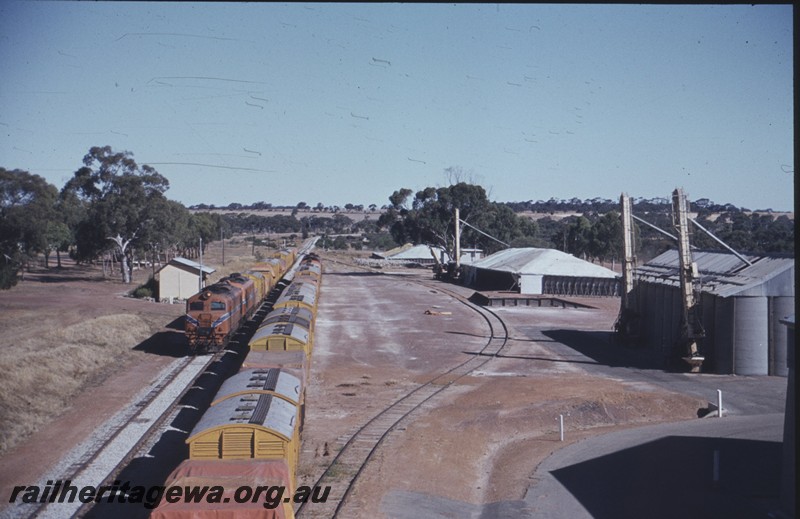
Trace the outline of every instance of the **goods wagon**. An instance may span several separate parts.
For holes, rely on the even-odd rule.
[[[261,302],[269,293],[271,289],[271,283],[263,273],[253,270],[249,270],[243,273],[244,276],[250,278],[254,282],[256,291],[255,296],[257,303]]]
[[[284,368],[260,368],[256,369],[244,369],[224,382],[210,406],[214,406],[231,398],[240,398],[244,400],[253,401],[260,395],[272,395],[299,406],[298,433],[302,434],[305,412],[305,389],[304,385],[305,375],[303,371]]]
[[[292,480],[294,481],[300,442],[299,427],[300,410],[298,405],[269,394],[245,395],[224,400],[208,408],[185,442],[189,445],[189,458],[199,460],[258,459],[284,459],[288,463]]]
[[[216,398],[211,404],[213,406],[225,400],[235,397],[246,395],[271,394],[294,404],[301,404],[304,398],[304,392],[302,376],[298,376],[280,368],[270,368],[266,369],[242,369],[235,375],[226,380],[222,385],[217,393]]]
[[[293,282],[286,288],[273,306],[274,309],[285,307],[302,307],[316,313],[318,288],[311,283]]]
[[[310,362],[304,351],[250,351],[247,355],[242,364],[241,369],[260,369],[279,368],[300,377],[304,388],[310,374]]]
[[[221,495],[214,499],[201,499],[196,502],[188,502],[183,498],[172,504],[163,498],[149,517],[153,519],[294,519],[294,513],[290,502],[285,502],[285,498],[291,496],[295,489],[286,460],[185,460],[170,474],[165,483],[166,487],[194,488],[219,487],[223,489]],[[264,492],[253,502],[237,503],[236,490],[242,487],[253,489],[260,487],[282,487],[286,489],[282,496]]]
[[[274,287],[283,274],[280,263],[276,260],[270,260],[257,263],[250,268],[250,271],[255,272],[260,272],[268,280],[270,289]]]
[[[288,323],[277,323],[273,324],[262,325],[254,334],[249,343],[250,351],[303,351],[306,355],[310,355],[313,347],[309,331],[303,327]]]
[[[271,324],[283,323],[296,324],[309,330],[313,336],[314,315],[311,310],[303,307],[288,307],[284,306],[273,310],[266,315],[260,326]]]
[[[296,256],[296,251],[293,249],[285,248],[276,252],[273,257],[284,261],[286,265],[291,265],[295,262]]]

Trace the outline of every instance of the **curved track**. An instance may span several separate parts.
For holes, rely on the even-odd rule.
[[[485,365],[505,347],[509,339],[508,329],[503,321],[495,312],[471,303],[462,295],[443,287],[442,284],[418,280],[407,280],[448,295],[478,314],[484,319],[490,332],[486,344],[471,357],[414,389],[387,407],[356,431],[348,441],[344,444],[320,478],[315,483],[316,488],[330,486],[330,493],[326,503],[313,503],[306,508],[306,503],[301,504],[296,513],[298,518],[332,518],[351,515],[345,513],[348,498],[354,489],[359,477],[389,433],[402,425],[413,412],[461,378]]]

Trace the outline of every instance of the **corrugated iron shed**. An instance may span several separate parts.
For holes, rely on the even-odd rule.
[[[497,252],[470,265],[475,268],[508,272],[513,274],[581,277],[604,278],[614,278],[620,276],[610,269],[582,260],[571,255],[554,249],[530,248],[510,248]]]
[[[386,259],[394,261],[417,261],[432,262],[434,261],[432,251],[436,256],[436,257],[441,259],[444,253],[444,261],[449,261],[449,255],[446,254],[441,247],[426,245],[415,245],[411,247],[390,255],[385,256]]]
[[[200,272],[201,268],[203,273],[210,274],[216,272],[216,269],[210,267],[206,265],[202,266],[198,263],[188,259],[180,257],[176,257],[171,259],[167,265],[171,264],[180,265],[189,269],[195,272]]]
[[[794,296],[794,257],[767,255],[744,255],[753,265],[748,265],[733,254],[721,252],[701,251],[693,251],[693,260],[697,265],[700,276],[700,291],[721,297],[742,296]],[[674,286],[679,286],[679,259],[677,250],[668,250],[635,270],[637,280],[653,282]]]

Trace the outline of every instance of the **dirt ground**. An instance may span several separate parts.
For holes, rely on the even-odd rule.
[[[55,268],[55,259],[51,258],[49,270],[35,265],[14,288],[0,292],[0,369],[5,373],[0,383],[0,485],[3,496],[13,484],[34,484],[52,477],[47,471],[74,446],[83,441],[108,417],[124,407],[128,400],[174,358],[186,354],[182,328],[183,305],[155,303],[126,296],[132,289],[145,282],[152,273],[152,268],[135,269],[131,285],[122,284],[119,273],[104,279],[100,266],[77,265],[68,258],[62,258],[62,269]],[[210,243],[204,262],[217,268],[217,276],[253,262],[251,245],[239,240],[226,242],[226,266],[221,265],[221,243]],[[271,251],[261,248],[265,255]]]
[[[410,420],[388,437],[361,478],[346,507],[346,517],[378,518],[399,515],[390,503],[392,494],[406,492],[476,505],[522,499],[537,465],[556,449],[587,436],[648,423],[693,419],[703,401],[641,384],[592,375],[581,363],[554,354],[546,346],[550,338],[536,331],[552,329],[610,330],[620,305],[617,299],[583,301],[596,307],[587,309],[537,308],[506,308],[498,311],[510,326],[511,340],[502,358],[493,359],[483,369],[459,380],[411,415]],[[431,279],[428,271],[406,271],[401,275],[371,275],[327,261],[319,311],[311,383],[307,395],[306,421],[298,484],[313,485],[341,444],[355,429],[412,388],[461,361],[484,345],[487,331],[480,316],[440,292],[411,283],[409,276]],[[559,442],[558,415],[565,415],[566,443]],[[425,309],[452,313],[438,316],[425,315]]]
[[[457,381],[410,416],[408,422],[388,436],[352,494],[346,517],[393,517],[390,495],[405,491],[477,505],[522,498],[538,463],[565,443],[558,442],[558,414],[565,414],[567,443],[606,431],[648,423],[691,419],[703,401],[654,388],[590,374],[585,365],[551,353],[546,344],[552,340],[536,331],[547,328],[608,330],[616,316],[618,301],[608,300],[593,309],[528,308],[499,310],[510,326],[512,340],[503,357],[491,360],[484,368]],[[485,324],[473,311],[439,291],[412,283],[409,276],[431,279],[428,270],[398,269],[397,275],[374,275],[327,260],[346,257],[328,252],[323,255],[324,273],[307,405],[298,484],[313,484],[349,435],[388,404],[479,350],[487,342]],[[47,416],[0,457],[0,479],[4,496],[11,484],[36,484],[39,478],[47,479],[47,469],[119,407],[154,373],[181,352],[179,333],[174,324],[183,312],[182,306],[151,303],[123,297],[130,287],[113,280],[102,281],[99,271],[70,265],[61,272],[36,271],[14,289],[0,294],[0,326],[5,332],[0,344],[0,359],[15,343],[102,316],[133,315],[145,322],[154,338],[143,340],[103,371],[90,376],[66,401],[59,411]],[[211,250],[207,257],[208,265],[219,261]],[[150,272],[139,272],[134,287]],[[425,315],[426,310],[451,314]]]

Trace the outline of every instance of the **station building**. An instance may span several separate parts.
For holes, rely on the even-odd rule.
[[[204,287],[208,276],[217,270],[203,264],[202,268],[199,263],[180,257],[175,257],[169,261],[166,265],[157,272],[159,291],[159,299],[164,300],[176,299],[184,300],[199,292],[200,277],[202,274]]]

